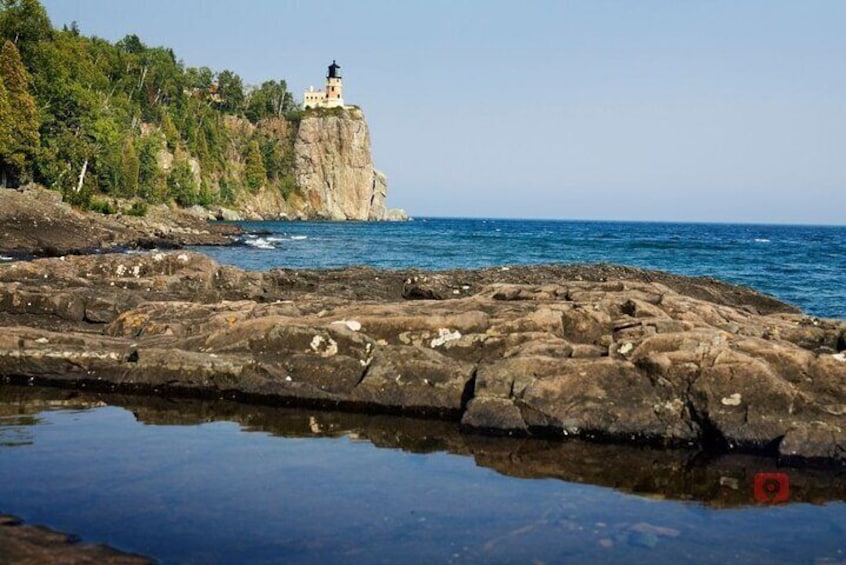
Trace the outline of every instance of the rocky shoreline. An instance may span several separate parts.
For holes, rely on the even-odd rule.
[[[37,563],[94,563],[112,565],[141,565],[155,563],[151,559],[119,551],[104,545],[82,544],[75,536],[54,531],[44,527],[24,524],[18,517],[0,514],[0,556],[4,563],[18,563],[22,564]]]
[[[208,222],[206,211],[173,209],[164,205],[150,206],[143,217],[120,214],[106,215],[94,212],[82,212],[63,202],[60,193],[35,186],[30,186],[20,190],[0,189],[0,256],[12,258],[53,257],[135,249],[173,249],[191,245],[229,245],[242,231],[237,225]]]
[[[846,464],[846,321],[809,318],[793,307],[749,290],[716,281],[608,265],[519,267],[433,273],[354,268],[338,270],[249,272],[218,264],[202,255],[182,251],[50,258],[0,265],[0,377],[10,383],[37,383],[78,388],[171,396],[191,396],[458,419],[464,432],[585,438],[618,442],[697,447],[711,453],[748,450],[777,455],[787,463]]]

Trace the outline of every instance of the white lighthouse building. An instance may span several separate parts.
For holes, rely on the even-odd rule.
[[[303,105],[304,109],[315,108],[331,108],[344,107],[342,78],[340,70],[341,68],[333,59],[333,63],[328,67],[328,72],[326,78],[326,87],[325,91],[316,91],[312,86],[304,94],[304,101]]]

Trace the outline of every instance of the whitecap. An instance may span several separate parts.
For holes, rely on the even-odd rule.
[[[764,238],[763,238],[756,238],[753,240],[757,243],[768,243],[772,240]]]
[[[275,246],[271,242],[264,238],[256,238],[252,239],[249,239],[244,242],[248,245],[254,247],[258,249],[275,249]]]
[[[0,261],[12,261],[14,260],[13,257],[2,255],[0,255]]]
[[[294,235],[290,236],[291,241],[292,240],[304,240],[308,239],[308,236],[304,235]]]

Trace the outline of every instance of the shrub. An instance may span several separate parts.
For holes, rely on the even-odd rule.
[[[107,200],[95,199],[91,200],[89,207],[90,210],[96,212],[107,215],[111,215],[116,213],[117,209],[115,205]]]
[[[146,202],[140,201],[134,201],[132,205],[127,212],[128,215],[138,217],[142,217],[146,215],[148,207]]]

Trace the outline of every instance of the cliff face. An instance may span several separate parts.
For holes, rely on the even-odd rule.
[[[312,219],[378,221],[407,219],[405,211],[386,209],[387,177],[373,166],[368,125],[361,110],[353,108],[308,113],[297,123],[280,117],[267,119],[254,124],[242,118],[228,117],[224,124],[230,144],[224,173],[203,170],[198,158],[183,153],[182,158],[187,165],[196,188],[206,182],[213,195],[221,195],[225,183],[233,193],[227,205],[211,205],[215,217],[230,220]],[[263,163],[269,178],[259,187],[248,188],[246,149],[252,142],[266,148],[273,147],[276,162]],[[165,178],[175,168],[175,154],[163,146],[157,154],[157,164]],[[144,135],[162,135],[154,127]],[[280,181],[279,176],[285,176],[291,184]]]
[[[317,115],[308,115],[301,120],[294,144],[294,157],[295,177],[304,199],[305,208],[301,211],[305,216],[336,220],[384,220],[394,218],[397,214],[386,209],[387,181],[385,175],[374,169],[370,146],[369,130],[363,114],[359,109],[347,109],[342,111]]]

